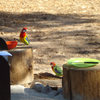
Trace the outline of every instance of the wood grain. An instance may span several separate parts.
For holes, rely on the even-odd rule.
[[[63,70],[64,73],[63,82],[64,93],[63,91],[64,94],[64,97],[68,99],[66,100],[100,100],[100,65],[96,65],[98,66],[87,68],[72,68],[68,67],[68,66],[63,68],[64,72]]]
[[[10,57],[9,56],[10,70],[10,76],[11,84],[24,84],[32,82],[34,78],[33,73],[33,57],[32,48],[17,48],[14,50],[8,51],[14,56]]]

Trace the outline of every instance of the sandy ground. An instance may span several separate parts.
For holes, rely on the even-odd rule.
[[[24,26],[28,28],[27,34],[30,40],[30,45],[28,45],[33,47],[33,50],[34,74],[43,73],[47,72],[53,74],[54,74],[51,69],[50,65],[49,65],[51,61],[53,61],[60,66],[67,62],[68,59],[75,57],[88,57],[93,58],[100,59],[100,8],[100,4],[99,0],[83,0],[53,0],[4,0],[0,0],[0,37],[2,37],[6,40],[14,40],[14,38],[19,39],[19,35],[21,30]],[[18,45],[22,45],[23,44],[19,41]]]
[[[9,15],[8,21],[7,23],[4,21],[4,25],[1,25],[1,32],[0,36],[4,38],[6,39],[4,40],[14,40],[14,38],[15,38],[19,39],[20,29],[21,31],[22,27],[27,26],[28,28],[27,34],[30,40],[30,45],[28,45],[33,47],[34,67],[36,73],[41,72],[52,72],[50,67],[49,65],[51,61],[53,61],[60,66],[65,63],[66,63],[69,58],[76,57],[88,57],[100,59],[100,53],[99,55],[100,49],[100,33],[99,35],[100,29],[100,20],[99,15],[87,15],[69,14],[57,15],[53,14],[41,13],[36,13],[31,15],[30,14],[22,15],[21,16],[17,15],[10,14],[6,15],[4,14],[3,18],[4,18]],[[12,23],[11,21],[13,17],[16,21],[17,22],[19,19],[23,21],[20,23],[21,22],[11,24]],[[21,45],[20,41],[19,40],[19,45]],[[8,25],[7,27],[6,24]],[[18,24],[18,28],[17,26]]]

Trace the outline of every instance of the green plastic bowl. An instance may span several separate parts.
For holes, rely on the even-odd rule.
[[[96,65],[100,62],[100,60],[88,58],[72,58],[68,60],[67,63],[69,65],[77,67],[92,67]]]

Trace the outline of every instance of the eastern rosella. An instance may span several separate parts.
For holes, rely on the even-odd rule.
[[[50,64],[53,71],[56,75],[57,76],[63,76],[63,72],[62,69],[53,62],[50,63]]]
[[[27,45],[29,45],[29,41],[27,36],[26,33],[27,29],[28,28],[24,27],[21,32],[20,34],[20,38],[21,42],[22,42]]]

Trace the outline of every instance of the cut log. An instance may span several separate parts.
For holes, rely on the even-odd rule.
[[[62,82],[63,92],[64,96],[66,99],[67,100],[100,100],[100,65],[98,64],[97,66],[88,68],[71,68],[71,67],[67,65],[65,66],[64,64],[63,70],[63,74],[64,74]]]
[[[17,48],[13,50],[9,50],[9,51],[12,55],[13,56],[8,58],[8,59],[10,66],[10,80],[11,84],[26,84],[32,82],[34,78],[33,67],[33,52],[31,47],[19,47],[21,48]]]

